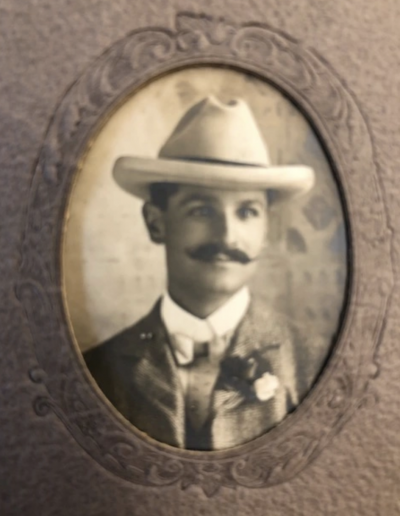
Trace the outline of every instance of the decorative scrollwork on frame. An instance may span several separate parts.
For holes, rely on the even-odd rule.
[[[377,350],[382,336],[383,323],[393,284],[392,264],[390,258],[391,242],[370,133],[354,97],[323,59],[291,38],[269,27],[250,23],[239,26],[222,20],[183,12],[176,17],[176,29],[154,28],[135,31],[117,43],[87,69],[68,92],[57,109],[47,135],[35,169],[21,254],[20,277],[15,291],[24,309],[38,363],[29,375],[37,392],[33,407],[39,416],[54,413],[80,445],[98,462],[118,476],[144,486],[167,486],[178,483],[185,489],[193,485],[199,485],[209,497],[223,487],[245,486],[249,488],[267,487],[290,479],[310,463],[360,405],[365,395],[370,379],[378,374]],[[352,277],[345,321],[333,354],[316,387],[296,411],[277,428],[253,442],[232,450],[196,454],[170,448],[148,440],[119,417],[98,393],[89,380],[82,359],[72,343],[64,315],[60,278],[59,249],[66,202],[77,166],[88,143],[105,117],[128,95],[152,78],[181,67],[202,64],[230,66],[259,76],[283,90],[309,118],[322,139],[335,167],[349,214],[349,227],[352,243]]]

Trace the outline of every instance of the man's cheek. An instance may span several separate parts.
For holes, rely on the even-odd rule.
[[[261,251],[265,244],[267,239],[266,232],[264,227],[256,227],[254,228],[249,228],[247,232],[244,236],[244,244],[247,249],[253,253],[257,253]]]
[[[182,232],[177,232],[171,235],[168,244],[170,248],[174,253],[179,254],[185,254],[186,249],[194,247],[197,245],[198,240],[194,234],[189,232],[184,232],[180,231]]]
[[[203,226],[197,225],[192,224],[180,229],[179,237],[176,233],[176,238],[182,243],[183,243],[185,247],[193,247],[197,245],[203,244],[210,240],[210,235]]]

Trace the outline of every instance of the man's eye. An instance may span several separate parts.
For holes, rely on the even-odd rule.
[[[249,207],[244,207],[239,209],[238,214],[240,218],[245,219],[257,217],[259,216],[259,213],[257,209]]]
[[[212,208],[208,206],[198,206],[193,208],[189,211],[189,215],[196,217],[210,217],[212,216],[214,212]]]

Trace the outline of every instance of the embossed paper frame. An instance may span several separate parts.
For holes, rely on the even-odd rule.
[[[174,29],[159,27],[135,31],[116,44],[88,68],[67,93],[55,112],[36,165],[30,193],[16,294],[24,309],[38,364],[27,373],[32,381],[32,403],[37,416],[58,417],[81,447],[105,468],[121,478],[143,486],[161,487],[179,483],[183,489],[197,483],[209,497],[223,486],[257,488],[271,486],[292,478],[314,459],[366,398],[369,381],[380,372],[377,353],[392,285],[391,240],[370,131],[353,95],[324,59],[315,52],[276,29],[252,22],[238,26],[221,19],[180,12]],[[69,331],[63,302],[61,270],[61,248],[66,206],[73,181],[90,143],[109,116],[132,94],[151,80],[163,74],[185,67],[203,65],[226,66],[252,74],[272,84],[290,98],[308,119],[322,142],[337,178],[345,209],[350,249],[348,295],[341,330],[330,359],[315,387],[302,404],[276,428],[256,440],[236,448],[217,452],[194,452],[172,448],[149,439],[126,422],[106,400],[91,378]]]

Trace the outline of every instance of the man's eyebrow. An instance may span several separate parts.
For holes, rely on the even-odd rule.
[[[259,205],[260,207],[264,207],[266,206],[266,202],[262,202],[261,200],[257,199],[247,199],[240,201],[238,204],[242,206],[245,205],[245,206],[254,205]]]
[[[182,207],[192,202],[211,202],[215,201],[215,197],[214,196],[205,194],[193,193],[182,199],[179,204]]]

